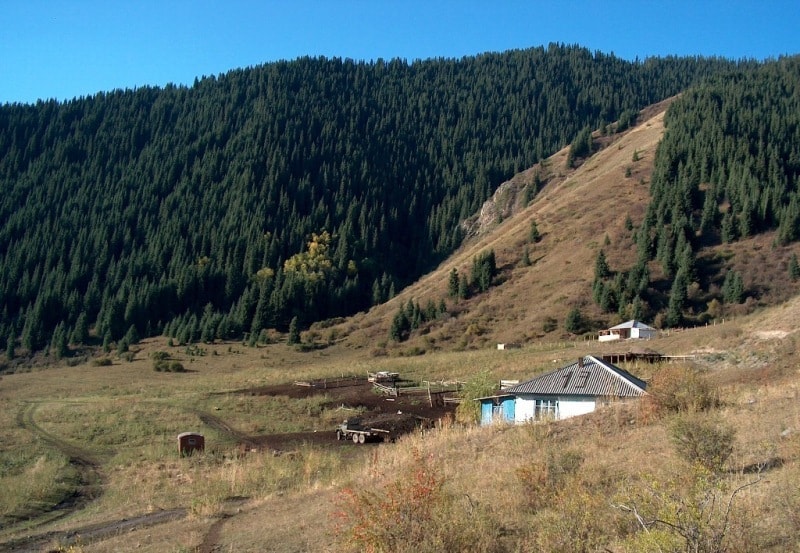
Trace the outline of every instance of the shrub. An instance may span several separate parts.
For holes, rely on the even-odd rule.
[[[695,370],[682,365],[667,365],[654,374],[647,387],[648,394],[645,398],[644,405],[645,409],[649,408],[658,414],[664,414],[670,412],[704,411],[719,405],[718,395],[705,378]]]
[[[95,366],[111,366],[112,364],[112,360],[107,357],[103,357],[105,358],[101,358],[93,360],[92,363]]]
[[[169,353],[164,351],[155,351],[150,354],[151,358],[156,361],[159,360],[165,360],[169,358]]]
[[[170,362],[164,359],[158,359],[153,361],[153,367],[156,372],[185,372],[184,366],[178,361],[174,361]]]
[[[337,503],[339,508],[335,514],[336,534],[341,551],[415,553],[423,551],[454,552],[466,551],[483,552],[502,551],[499,544],[500,528],[487,511],[467,497],[456,496],[446,491],[444,473],[438,459],[414,449],[409,463],[395,475],[377,474],[372,478],[360,480],[363,484],[356,489],[347,487]]]
[[[701,553],[715,553],[739,551],[761,551],[762,547],[747,547],[746,542],[754,542],[751,535],[754,525],[746,523],[738,528],[735,543],[730,535],[734,504],[742,491],[761,481],[760,477],[742,484],[712,474],[696,465],[692,470],[684,471],[665,482],[651,481],[631,482],[614,506],[637,521],[640,531],[630,535],[621,545],[621,551],[628,553],[639,553],[645,551],[681,551]]]
[[[696,414],[684,414],[675,419],[670,428],[670,438],[678,454],[690,463],[699,465],[712,472],[720,472],[724,464],[733,451],[735,432],[732,427],[709,419]]]
[[[549,448],[547,454],[543,460],[535,460],[518,468],[516,474],[521,484],[521,489],[525,491],[527,507],[533,511],[537,511],[550,505],[555,501],[567,478],[576,473],[583,462],[583,457],[580,452],[573,450],[560,451]]]
[[[455,415],[457,422],[468,423],[477,423],[480,419],[480,404],[474,400],[477,398],[486,397],[494,394],[497,388],[497,383],[488,371],[482,371],[467,381],[460,393],[461,402],[457,406]]]

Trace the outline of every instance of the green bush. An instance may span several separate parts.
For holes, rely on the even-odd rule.
[[[584,329],[585,324],[582,313],[578,307],[574,307],[568,314],[565,321],[565,330],[573,334],[580,334]]]
[[[107,357],[103,357],[105,358],[101,358],[93,360],[92,363],[95,366],[111,366],[112,364],[112,360]]]
[[[178,361],[174,361],[170,362],[164,359],[158,359],[153,361],[153,367],[156,372],[185,372],[184,366]]]

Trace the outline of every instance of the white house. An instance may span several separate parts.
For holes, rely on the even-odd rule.
[[[598,340],[602,342],[607,341],[630,339],[650,339],[657,336],[657,331],[655,328],[636,320],[628,321],[599,332]]]
[[[599,406],[610,402],[640,397],[645,393],[646,383],[622,369],[593,356],[585,356],[570,365],[503,390],[498,395],[478,399],[481,403],[481,424],[486,425],[498,420],[519,423],[535,420],[549,419],[560,420],[592,412]]]

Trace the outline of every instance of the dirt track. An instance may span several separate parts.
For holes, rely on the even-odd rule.
[[[16,420],[18,426],[34,434],[51,448],[59,452],[68,458],[69,463],[75,467],[79,475],[78,485],[74,492],[48,511],[36,513],[20,513],[11,519],[16,518],[24,522],[25,527],[29,529],[54,521],[84,507],[103,493],[103,479],[100,462],[85,450],[46,431],[36,423],[34,415],[40,404],[36,403],[26,403],[21,410],[17,413]],[[11,526],[4,529],[14,528]]]

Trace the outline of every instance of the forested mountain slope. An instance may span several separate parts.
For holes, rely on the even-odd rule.
[[[570,142],[582,129],[603,127],[614,120],[629,121],[635,110],[683,90],[707,76],[737,68],[747,72],[759,64],[696,58],[665,58],[632,63],[581,48],[556,46],[452,60],[359,62],[309,58],[240,70],[197,81],[194,86],[115,91],[62,103],[53,101],[0,107],[0,338],[11,355],[17,345],[30,352],[49,346],[59,356],[68,342],[86,343],[90,328],[107,343],[165,331],[186,341],[259,333],[263,328],[287,329],[295,317],[300,325],[378,304],[440,261],[461,243],[461,221],[473,214],[499,183]]]
[[[596,132],[588,145],[579,146],[587,156],[571,162],[577,142],[503,184],[468,225],[478,235],[438,268],[390,302],[355,320],[373,340],[413,352],[446,347],[481,347],[494,342],[527,342],[600,329],[635,317],[662,327],[703,324],[746,313],[757,307],[782,302],[798,292],[800,281],[797,234],[800,73],[797,58],[787,58],[752,71],[737,71],[715,77],[669,101],[646,109],[632,130],[612,135]],[[488,290],[477,286],[476,262],[491,251],[495,266]],[[407,332],[393,341],[382,338],[391,334],[392,317],[406,321]],[[456,273],[469,284],[465,295],[448,288],[449,274]],[[445,318],[426,307],[446,300]],[[540,191],[533,200],[526,195],[531,186]]]
[[[664,326],[701,323],[720,315],[721,305],[730,307],[774,292],[770,289],[789,285],[800,277],[796,255],[783,260],[785,271],[766,283],[756,275],[744,280],[741,268],[728,262],[733,245],[765,233],[771,236],[772,257],[780,259],[779,248],[800,239],[800,57],[782,59],[752,70],[721,74],[690,90],[672,105],[665,118],[666,133],[656,152],[649,207],[636,236],[638,258],[627,274],[635,276],[615,284],[608,282],[598,284],[611,298],[603,308],[612,311],[638,298],[654,310],[662,310]],[[656,260],[657,279],[647,275],[651,282],[658,280],[670,290],[659,295],[634,283],[644,278],[649,260]]]

